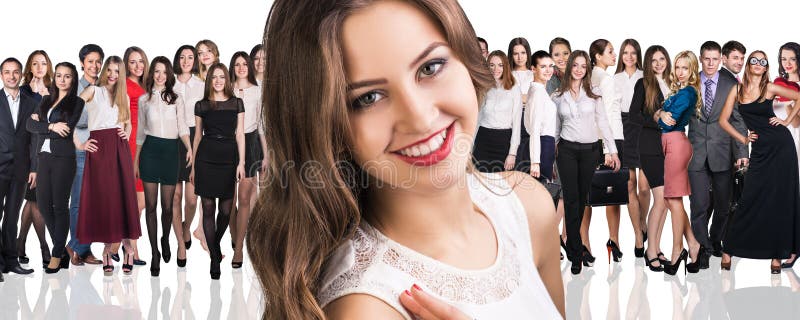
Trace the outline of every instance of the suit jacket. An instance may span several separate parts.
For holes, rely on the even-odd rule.
[[[48,112],[39,107],[35,111],[38,115],[39,121],[28,119],[27,124],[27,130],[38,135],[36,150],[37,155],[38,154],[45,139],[49,139],[49,146],[51,154],[58,157],[75,158],[75,146],[73,142],[73,135],[75,127],[81,115],[84,105],[84,101],[76,96],[63,98],[57,105],[52,107],[52,111],[48,117]],[[48,125],[59,122],[65,122],[70,129],[68,135],[63,137],[56,133],[49,130]],[[64,108],[67,103],[73,103],[73,109],[71,114],[67,114]]]
[[[0,89],[0,179],[13,179],[17,181],[27,181],[28,174],[31,172],[32,161],[30,149],[31,147],[31,134],[25,129],[26,120],[29,119],[36,106],[35,100],[20,90],[20,98],[19,110],[16,124],[14,124],[4,89]]]
[[[703,171],[707,161],[712,172],[719,172],[731,169],[734,161],[733,156],[737,159],[749,157],[747,146],[736,141],[719,126],[719,118],[730,90],[735,90],[738,82],[733,74],[723,68],[718,72],[720,73],[714,98],[711,114],[707,117],[701,112],[700,116],[692,116],[689,124],[688,137],[693,147],[693,155],[689,165],[689,171]],[[738,111],[738,103],[734,108],[729,120],[733,127],[743,135],[747,135],[746,125]]]

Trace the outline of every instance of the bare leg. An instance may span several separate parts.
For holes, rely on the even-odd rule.
[[[666,216],[666,212],[665,201],[663,197],[663,186],[651,189],[654,199],[652,208],[650,209],[648,221],[647,225],[649,238],[646,256],[649,259],[656,258],[659,252],[661,252],[660,247],[660,236],[664,226],[660,222],[665,220]],[[653,263],[654,266],[658,266],[661,264],[657,261]]]
[[[609,232],[609,238],[613,241],[619,245],[618,237],[619,233],[620,219],[620,213],[621,209],[619,205],[611,205],[606,207],[606,213],[607,221]]]
[[[627,206],[635,236],[635,247],[639,248],[643,247],[642,225],[640,224],[641,220],[641,207],[638,196],[637,191],[636,169],[631,169],[628,182],[628,194],[629,202]],[[619,225],[617,225],[617,234],[619,229]]]
[[[591,219],[592,211],[592,207],[588,206],[584,208],[584,215],[581,224],[580,232],[581,238],[583,244],[588,250],[591,255],[592,250],[590,245],[589,236],[589,226]]]
[[[640,208],[640,229],[643,231],[647,230],[648,221],[647,222],[651,199],[650,195],[651,189],[648,181],[645,175],[643,170],[639,170],[638,181],[637,185],[638,189],[638,201]]]

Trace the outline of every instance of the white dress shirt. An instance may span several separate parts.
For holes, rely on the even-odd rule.
[[[627,72],[623,71],[614,75],[613,77],[616,91],[617,91],[617,96],[621,97],[620,104],[621,112],[625,113],[629,112],[636,82],[643,77],[643,71],[638,69],[630,76],[628,76]]]
[[[592,71],[592,76],[591,80],[592,86],[596,88],[595,92],[599,91],[600,99],[606,113],[606,117],[614,139],[620,140],[624,139],[623,128],[621,117],[621,111],[620,104],[621,98],[617,93],[613,79],[606,71],[598,67],[594,67]]]
[[[6,92],[6,96],[11,113],[14,128],[16,129],[19,112],[20,104],[20,94],[18,91],[16,98],[16,99],[9,93]]]
[[[527,95],[532,82],[533,82],[534,75],[531,70],[524,70],[520,71],[512,71],[512,74],[515,80],[515,83],[518,87],[522,95]]]
[[[140,97],[138,103],[138,122],[141,128],[143,124],[143,134],[137,134],[136,141],[136,145],[143,145],[147,135],[165,139],[176,139],[180,137],[189,135],[189,130],[184,119],[185,113],[183,102],[179,95],[173,104],[168,104],[162,99],[160,91],[154,90],[149,94],[145,94]]]
[[[558,116],[559,120],[556,128],[557,138],[579,143],[592,143],[597,142],[600,138],[598,133],[602,134],[602,138],[604,143],[604,148],[609,148],[603,153],[617,153],[613,135],[606,116],[607,114],[600,98],[594,99],[588,97],[581,86],[577,99],[573,99],[571,92],[567,92],[560,96],[554,95],[553,100],[558,108]]]
[[[530,148],[530,158],[532,163],[540,163],[541,147],[541,142],[540,137],[545,136],[556,137],[556,129],[558,118],[556,105],[547,93],[545,85],[537,82],[532,82],[528,97],[527,106],[524,113],[525,126],[530,136],[529,142]]]
[[[195,121],[194,108],[196,103],[204,97],[205,84],[201,79],[194,75],[185,83],[182,82],[176,79],[173,89],[179,96],[183,103],[184,107],[184,114],[183,119],[187,127],[195,127]]]
[[[259,134],[264,134],[262,116],[262,105],[261,86],[252,86],[242,90],[234,88],[234,95],[243,100],[245,110],[244,115],[244,133],[250,133],[258,130]]]
[[[41,147],[40,152],[44,152],[51,153],[50,144],[50,140],[49,138],[45,138]],[[44,119],[46,123],[50,123],[49,120],[51,114],[55,108],[55,106],[53,106],[48,110],[47,115],[47,119]]]
[[[487,93],[480,110],[478,124],[480,126],[491,129],[512,129],[512,135],[510,145],[509,154],[515,155],[520,141],[522,106],[522,102],[520,90],[516,85],[508,90],[497,86],[490,89]]]

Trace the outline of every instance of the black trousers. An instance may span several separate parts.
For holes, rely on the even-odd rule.
[[[43,152],[38,155],[37,194],[38,205],[53,242],[52,257],[61,258],[66,257],[65,248],[69,227],[69,204],[71,187],[76,171],[76,159],[72,157],[58,157],[47,152]]]
[[[702,171],[689,171],[689,181],[692,192],[690,196],[691,224],[693,233],[698,242],[709,250],[713,249],[712,243],[718,243],[724,239],[724,233],[730,210],[730,201],[733,189],[732,170],[728,170],[717,172],[712,172],[707,162]],[[709,221],[711,221],[710,232],[709,231]]]
[[[20,209],[25,191],[26,181],[17,179],[0,179],[0,204],[3,208],[0,212],[0,218],[2,218],[2,225],[0,225],[0,271],[19,265],[17,258],[16,241],[18,231],[17,226],[19,219]]]
[[[587,201],[592,178],[602,152],[600,143],[578,143],[562,140],[558,144],[556,161],[561,179],[565,213],[564,222],[566,226],[568,258],[574,263],[579,259],[582,252],[582,243],[580,233],[581,222]]]

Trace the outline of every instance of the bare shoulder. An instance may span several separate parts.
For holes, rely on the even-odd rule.
[[[404,318],[398,311],[385,302],[373,296],[365,294],[349,294],[333,301],[324,308],[324,312],[328,318],[333,320],[340,319],[351,319],[355,320],[364,319],[394,319],[403,320]]]
[[[95,86],[88,86],[81,92],[82,93],[78,96],[86,102],[90,102],[92,99],[94,95],[95,91]]]
[[[550,194],[544,186],[538,181],[529,175],[522,172],[514,171],[504,175],[508,183],[522,203],[526,211],[530,223],[535,221],[539,224],[546,224],[552,220],[558,223],[557,217],[555,213],[555,208]]]

